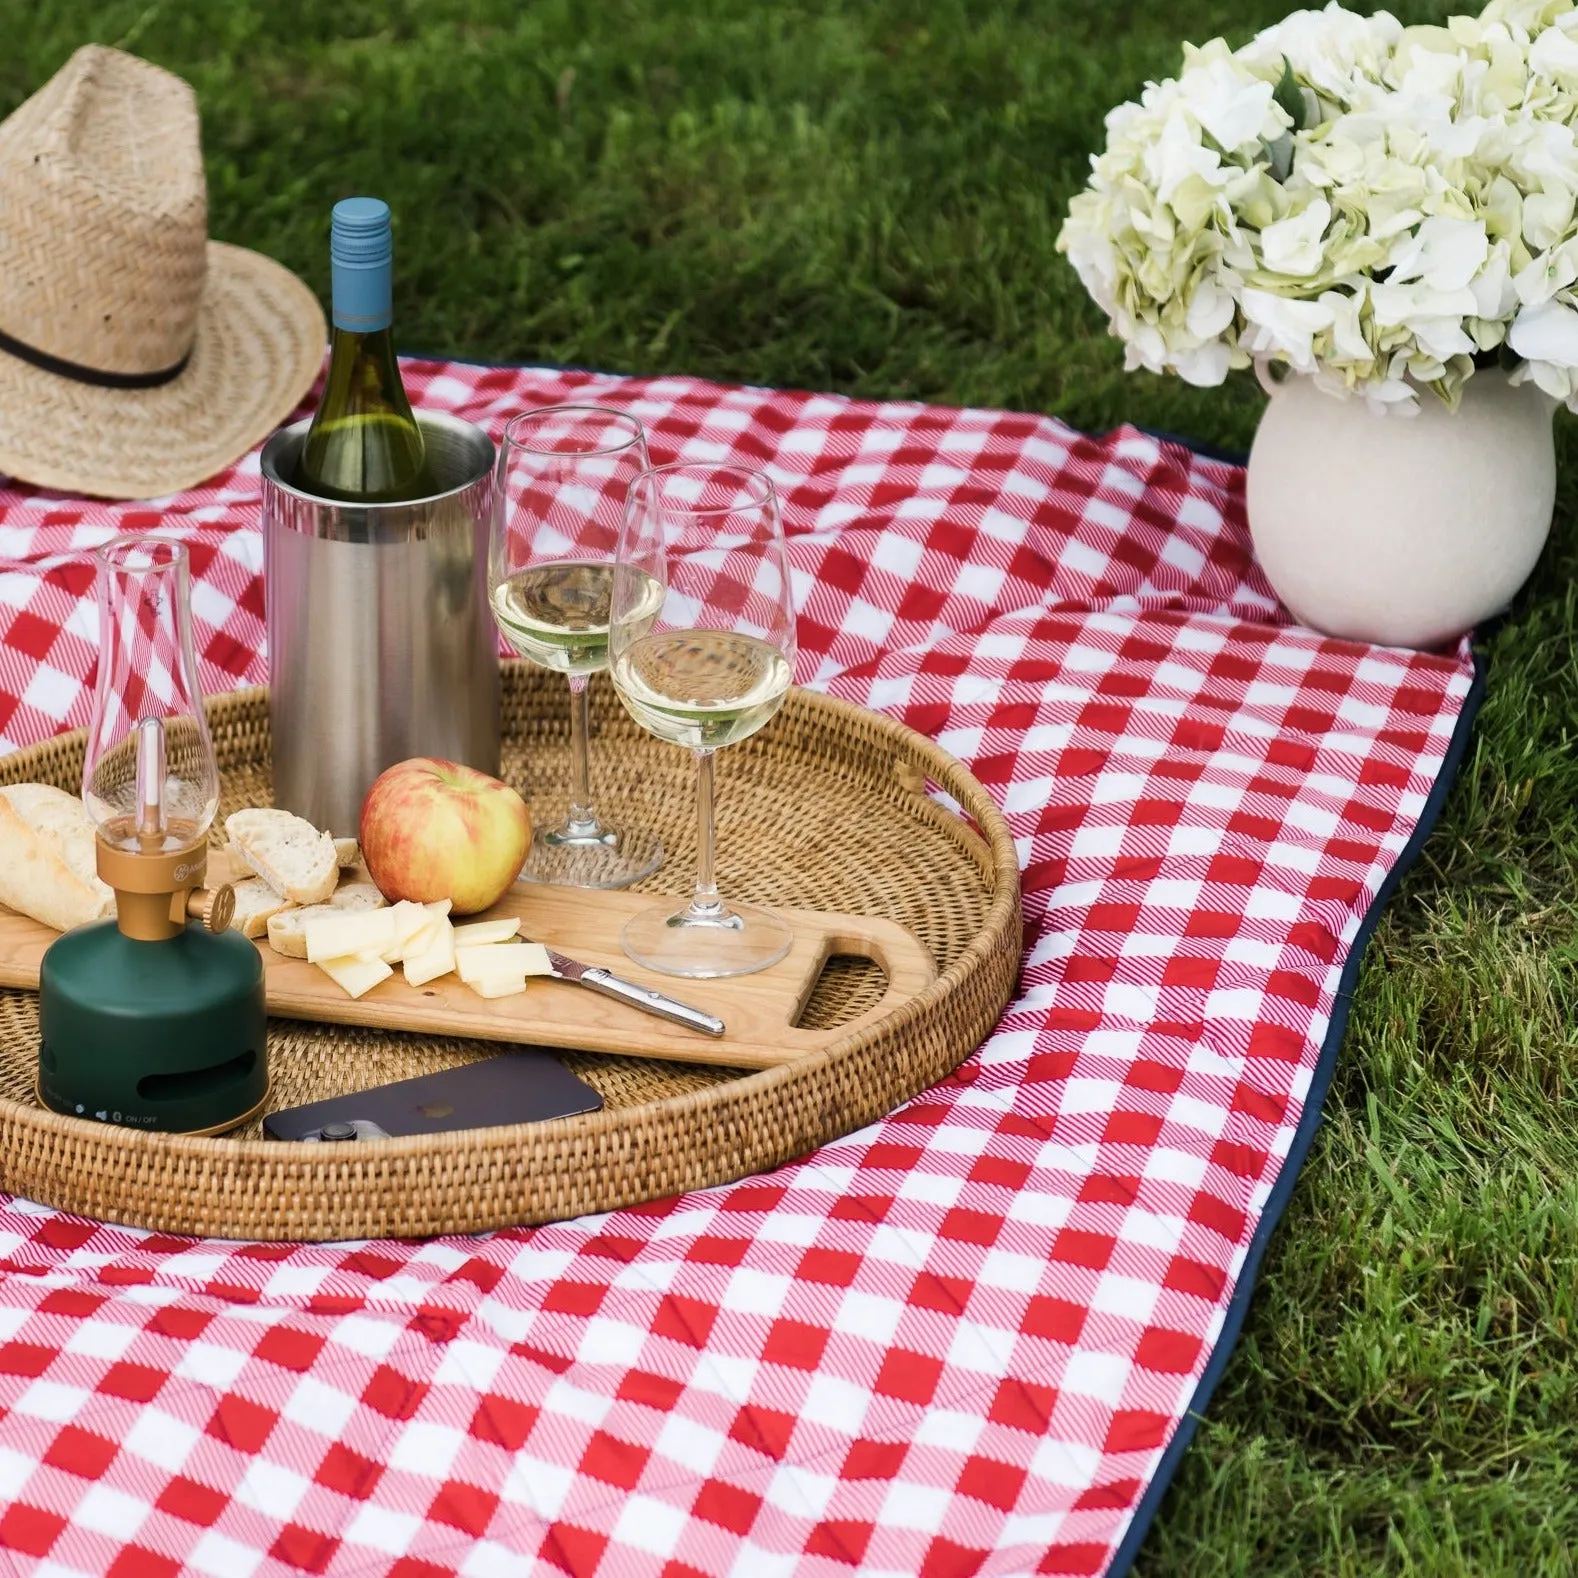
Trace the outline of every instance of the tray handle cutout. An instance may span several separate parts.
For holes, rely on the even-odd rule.
[[[871,916],[840,915],[826,917],[830,925],[822,940],[820,954],[789,1025],[782,1033],[785,1050],[797,1055],[813,1052],[889,1013],[905,1001],[919,994],[935,980],[938,972],[928,949],[912,931],[894,922]],[[867,1010],[835,1026],[811,1029],[798,1024],[827,962],[838,955],[869,959],[883,971],[886,986],[880,999]]]

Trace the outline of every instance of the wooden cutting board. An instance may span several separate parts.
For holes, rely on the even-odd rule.
[[[910,930],[882,918],[779,909],[795,934],[791,950],[779,964],[753,975],[714,981],[681,980],[644,970],[627,960],[617,940],[627,918],[655,902],[655,896],[518,884],[484,917],[520,916],[522,936],[722,1017],[728,1031],[720,1040],[679,1027],[569,982],[533,978],[524,994],[490,1001],[479,997],[452,975],[413,990],[398,972],[359,999],[351,999],[314,965],[282,957],[261,941],[269,1012],[286,1018],[748,1068],[767,1068],[806,1056],[896,1008],[934,981],[937,971],[928,950]],[[886,994],[871,1010],[848,1023],[826,1030],[799,1029],[796,1023],[827,959],[848,954],[874,960],[887,976]],[[0,985],[37,990],[41,957],[57,933],[0,905]],[[228,856],[219,851],[210,855],[209,882],[229,880]]]

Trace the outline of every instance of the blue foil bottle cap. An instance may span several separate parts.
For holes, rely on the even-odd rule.
[[[357,333],[367,333],[388,327],[392,321],[392,229],[390,209],[381,199],[355,196],[335,203],[331,223],[332,316],[335,327]]]

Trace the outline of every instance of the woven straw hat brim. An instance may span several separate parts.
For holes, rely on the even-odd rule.
[[[258,253],[211,241],[207,245],[207,274],[190,361],[170,384],[143,390],[106,389],[55,375],[0,352],[0,472],[35,485],[107,498],[148,499],[180,492],[203,482],[240,458],[285,419],[309,390],[322,365],[328,329],[317,298],[295,274]]]

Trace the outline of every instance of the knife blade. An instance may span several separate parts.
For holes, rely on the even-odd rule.
[[[655,990],[626,980],[601,967],[590,966],[548,948],[547,952],[555,977],[587,987],[604,995],[661,1018],[715,1038],[724,1035],[725,1021]]]

